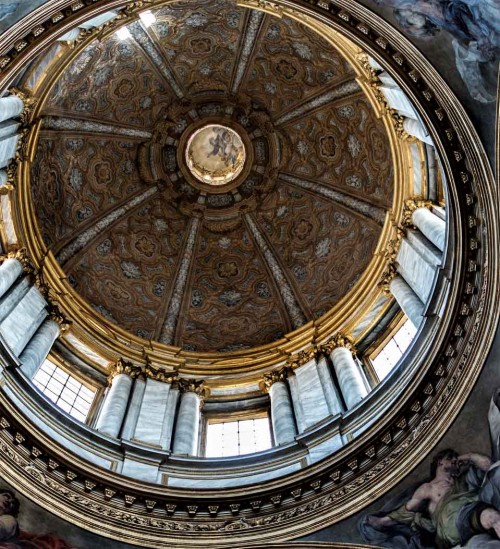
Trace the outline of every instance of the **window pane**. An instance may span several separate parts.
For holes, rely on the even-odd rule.
[[[380,380],[384,379],[397,364],[402,355],[403,355],[410,346],[417,330],[408,319],[386,344],[376,357],[372,359],[372,363]]]
[[[222,457],[239,455],[243,455],[267,449],[271,447],[271,443],[269,419],[267,417],[255,419],[230,421],[217,423],[208,423],[207,428],[206,450],[205,457]]]
[[[84,386],[77,380],[46,359],[33,378],[34,385],[60,408],[80,421],[85,421],[87,415],[96,392]]]

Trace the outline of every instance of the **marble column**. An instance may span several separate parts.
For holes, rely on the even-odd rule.
[[[161,440],[161,445],[164,450],[170,451],[172,446],[173,432],[180,392],[177,383],[171,386],[162,427]]]
[[[405,314],[415,327],[418,328],[423,319],[424,305],[420,299],[400,275],[398,275],[390,281],[389,286],[390,291],[393,295],[401,308]]]
[[[18,277],[22,274],[23,270],[22,264],[15,258],[6,258],[0,266],[0,297],[2,297],[10,287],[11,287]]]
[[[280,445],[289,443],[294,441],[297,434],[297,430],[290,396],[286,381],[288,374],[288,368],[281,368],[283,369],[273,371],[264,375],[263,388],[268,391],[271,405],[271,420],[273,429],[275,445]]]
[[[20,280],[11,287],[8,291],[0,300],[0,323],[13,311],[16,306],[24,297],[28,292],[30,288],[30,281],[26,277]]]
[[[24,104],[22,100],[18,97],[14,95],[9,96],[0,98],[0,122],[13,118],[17,117],[23,112],[24,108]]]
[[[21,369],[28,379],[32,379],[35,373],[45,360],[60,332],[60,326],[54,319],[47,319],[41,325],[25,347],[19,358],[21,365]]]
[[[433,214],[427,207],[417,207],[412,214],[412,223],[443,253],[444,250],[446,237],[446,222],[441,219],[434,214]]]
[[[407,134],[415,137],[426,144],[433,145],[433,141],[429,133],[425,127],[420,121],[410,118],[405,118],[403,122],[403,128]]]
[[[437,267],[441,265],[442,259],[442,255],[441,251],[424,236],[419,230],[407,230],[406,239],[410,245],[427,263],[433,267]]]
[[[317,366],[319,377],[320,377],[324,393],[330,413],[333,416],[343,413],[344,410],[341,398],[334,383],[327,360],[325,356],[320,356],[317,361]]]
[[[19,135],[14,135],[1,139],[0,140],[0,168],[4,168],[8,165],[10,160],[15,157],[16,152],[18,143]]]
[[[368,393],[368,391],[359,366],[353,358],[352,349],[352,345],[347,338],[337,334],[329,343],[328,341],[326,347],[331,348],[330,355],[335,372],[343,397],[348,409],[352,408],[362,400]]]
[[[193,456],[197,456],[198,452],[198,445],[199,427],[201,415],[202,398],[206,390],[203,381],[188,380],[180,379],[179,385],[182,392],[177,419],[173,448],[173,453]]]
[[[141,368],[135,366],[120,359],[113,368],[109,378],[111,385],[108,390],[96,424],[96,430],[106,434],[112,437],[116,437],[119,435],[126,412],[134,378],[138,377],[142,372]]]
[[[301,393],[301,389],[299,381],[296,375],[292,372],[288,377],[287,381],[290,392],[291,400],[295,417],[298,433],[303,433],[307,426],[305,419],[305,414],[302,403]]]
[[[141,377],[137,377],[133,382],[132,396],[128,406],[120,438],[128,440],[132,439],[134,436],[146,386],[146,381]]]

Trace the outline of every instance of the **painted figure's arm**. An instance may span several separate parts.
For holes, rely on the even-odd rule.
[[[487,456],[482,454],[470,452],[462,455],[458,457],[459,463],[465,465],[473,465],[479,469],[486,472],[490,467],[492,463],[490,458]]]
[[[16,535],[18,526],[17,520],[11,515],[2,515],[0,518],[0,541],[7,541],[11,539]]]

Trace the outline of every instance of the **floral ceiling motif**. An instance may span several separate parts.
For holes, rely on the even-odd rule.
[[[46,245],[56,255],[73,287],[104,317],[137,336],[173,344],[191,351],[232,351],[265,344],[326,313],[349,292],[369,264],[382,231],[383,213],[392,206],[393,182],[392,157],[386,132],[355,79],[354,71],[332,46],[299,22],[245,9],[227,0],[211,0],[190,11],[182,1],[155,9],[156,22],[148,29],[137,20],[128,24],[130,39],[120,41],[114,33],[88,44],[73,58],[54,85],[45,104],[38,148],[32,169],[32,191],[37,217]],[[211,191],[195,185],[183,167],[183,148],[192,130],[204,123],[228,125],[246,142],[247,160],[239,180]]]

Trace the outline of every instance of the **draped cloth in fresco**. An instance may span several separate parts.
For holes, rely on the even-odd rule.
[[[421,513],[411,513],[413,517],[412,524],[400,523],[386,527],[376,527],[369,525],[366,521],[370,515],[363,516],[359,524],[359,529],[364,540],[377,546],[394,549],[433,549],[439,546],[444,547],[451,547],[442,544],[435,537],[435,526],[431,525],[424,509]],[[471,466],[464,476],[460,481],[470,493],[477,494],[477,501],[482,502],[500,510],[500,390],[497,390],[491,401],[488,417],[492,447],[492,465],[486,473]],[[466,504],[463,511],[456,514],[454,526],[463,534],[463,545],[454,546],[470,549],[500,549],[500,541],[487,534],[472,535],[469,540],[467,534],[469,527]],[[381,517],[391,514],[394,519],[397,513],[424,481],[409,488],[385,504],[380,511],[370,516]]]
[[[39,535],[21,531],[17,541],[8,541],[0,542],[0,549],[75,549],[64,541],[51,534]]]

